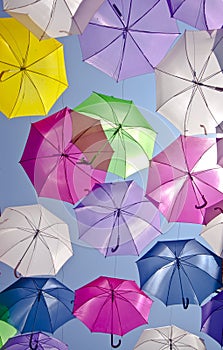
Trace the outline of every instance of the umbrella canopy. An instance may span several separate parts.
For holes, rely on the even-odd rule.
[[[144,191],[134,181],[124,181],[122,182],[106,183],[94,186],[93,190],[76,206],[75,211],[78,224],[80,239],[99,249],[105,256],[112,255],[139,255],[145,246],[151,242],[154,238],[160,234],[160,223],[158,210],[144,196]]]
[[[175,20],[170,18],[168,6],[165,0],[141,0],[140,3],[136,0],[112,0],[105,0],[101,6],[92,18],[82,35],[79,37],[83,60],[101,70],[113,78],[117,81],[143,74],[153,72],[154,68],[161,60],[179,34],[177,25]],[[93,39],[97,36],[97,40]]]
[[[206,303],[201,307],[202,320],[201,321],[201,331],[208,334],[208,335],[214,339],[222,346],[223,346],[223,291],[213,297]]]
[[[40,42],[34,35],[21,24],[13,18],[0,18],[0,93],[1,97],[0,106],[0,111],[10,118],[19,116],[36,115],[46,115],[55,102],[68,86],[64,58],[63,45],[55,39]]]
[[[3,0],[3,9],[9,14],[26,26],[29,30],[41,40],[50,37],[60,37],[75,34],[80,34],[84,30],[91,18],[103,1],[103,0],[49,0],[41,0],[37,1],[33,0],[20,0],[19,5],[17,0]]]
[[[223,0],[215,0],[213,5],[213,0],[196,0],[198,1],[190,0],[167,0],[170,10],[171,16],[188,24],[200,30],[204,30],[217,29],[222,27],[223,23]]]
[[[8,340],[10,338],[14,336],[17,332],[16,328],[11,325],[8,323],[2,320],[0,320],[0,345],[1,349],[4,343],[5,344]]]
[[[221,258],[205,247],[194,239],[188,240],[173,240],[159,241],[144,255],[136,262],[140,277],[140,285],[143,290],[159,299],[166,305],[182,304],[185,309],[191,304],[199,304],[207,297],[221,286]]]
[[[223,85],[222,60],[222,49],[223,29],[213,31],[185,31],[174,47],[168,53],[155,69],[157,105],[157,111],[168,119],[180,130],[182,134],[192,135],[204,133],[215,133],[215,128],[222,120],[222,109],[223,105],[222,100]]]
[[[6,344],[2,347],[2,350],[15,350],[16,348],[22,350],[51,350],[49,349],[58,350],[68,350],[68,346],[57,339],[47,335],[41,332],[35,332],[33,333],[29,333],[21,335],[18,335],[8,340]]]
[[[152,303],[152,301],[143,291],[142,292],[134,281],[102,276],[75,291],[75,297],[73,314],[79,319],[93,332],[100,332],[121,335],[123,335],[135,328],[147,323]],[[121,344],[120,339],[118,345],[113,344],[113,337],[111,346],[117,347]]]
[[[9,312],[9,322],[17,328],[22,333],[38,331],[44,331],[52,333],[66,322],[73,319],[72,311],[74,296],[73,291],[68,288],[55,278],[29,277],[23,277],[18,280],[9,286],[0,293],[0,303],[8,308]],[[4,316],[3,313],[0,317]]]
[[[87,149],[84,143],[84,153],[72,142],[72,138],[82,133],[83,135],[82,123],[78,124],[80,117],[87,122],[85,116],[81,116],[68,108],[65,108],[40,121],[31,124],[30,132],[21,158],[20,162],[36,190],[39,196],[52,198],[62,200],[73,204],[86,195],[91,190],[95,183],[100,183],[104,182],[107,172],[103,170],[94,169],[85,155],[90,149],[90,144]],[[105,156],[99,157],[96,164],[101,168],[105,167],[113,152],[111,148]],[[98,143],[99,147],[102,147],[103,140],[99,132],[100,137]],[[91,161],[95,154],[95,150],[93,147],[90,154]],[[104,135],[104,143],[107,147],[107,139]],[[73,123],[78,130],[73,131]],[[93,143],[96,143],[93,136]]]
[[[19,277],[19,273],[24,276],[39,275],[55,275],[64,264],[73,254],[69,233],[68,225],[41,205],[30,205],[26,206],[10,207],[5,209],[0,219],[0,260],[14,268],[15,276]]]
[[[147,168],[149,164],[149,160],[152,156],[156,135],[156,133],[132,101],[117,98],[93,92],[88,98],[75,108],[75,111],[100,120],[108,141],[111,145],[114,151],[111,161],[108,168],[108,171],[121,177],[125,178],[140,170]]]
[[[134,350],[146,350],[151,349],[162,350],[166,349],[167,350],[205,350],[206,348],[203,340],[194,334],[193,334],[174,325],[169,326],[146,329],[142,333],[137,343],[134,348]]]
[[[146,192],[149,199],[152,200],[167,219],[169,221],[187,222],[200,224],[204,223],[205,209],[223,200],[223,181],[222,183],[223,169],[217,163],[217,152],[215,139],[206,137],[184,136],[180,136],[175,140],[169,146],[152,159],[150,164],[148,180]]]

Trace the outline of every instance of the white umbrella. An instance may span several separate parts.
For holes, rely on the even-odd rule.
[[[41,275],[55,275],[63,265],[73,254],[69,233],[68,225],[45,208],[37,203],[37,205],[10,207],[5,209],[0,219],[0,261],[5,263],[14,268],[15,276],[18,277],[20,273],[24,276]]]
[[[104,0],[29,0],[3,0],[3,8],[7,13],[15,18],[28,28],[30,31],[40,39],[51,37],[60,37],[69,35],[82,33],[85,28],[94,14],[102,3]]]
[[[186,31],[155,69],[156,83],[157,107],[157,111],[168,119],[180,130],[182,134],[189,135],[208,133],[215,133],[215,127],[222,121],[223,99],[223,81],[222,64],[220,60],[222,56],[223,38],[223,29],[212,31]]]
[[[205,350],[206,348],[203,340],[197,336],[173,325],[170,326],[146,329],[143,331],[134,349],[135,350],[149,350],[147,349],[154,350]]]

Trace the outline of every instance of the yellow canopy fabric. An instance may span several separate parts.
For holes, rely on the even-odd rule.
[[[0,18],[0,111],[9,118],[31,115],[46,115],[52,106],[68,86],[64,57],[63,45],[55,39],[48,39],[40,42],[29,30],[13,18]]]

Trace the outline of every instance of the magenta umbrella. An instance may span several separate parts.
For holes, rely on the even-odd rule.
[[[96,151],[96,147],[90,147],[89,140],[91,138],[94,144],[97,145],[96,139],[89,134],[89,128],[93,128],[92,123],[87,123],[91,118],[85,116],[73,111],[68,108],[64,108],[56,113],[38,122],[32,123],[29,135],[20,162],[36,190],[39,196],[59,199],[73,204],[86,195],[96,183],[100,183],[104,182],[106,175],[106,168],[109,164],[108,159],[113,155],[113,151],[110,147],[110,153],[106,153],[104,159],[101,151],[102,158],[97,157],[97,165],[100,169],[93,168],[92,160]],[[101,128],[100,136],[98,140],[98,144],[101,149],[103,143],[102,134],[103,130],[98,121],[94,120],[97,126],[96,129]],[[108,144],[107,139],[104,134],[104,143],[107,150]],[[86,142],[87,137],[84,137],[84,131],[86,129],[88,133],[88,142]],[[81,134],[85,142],[85,147],[81,139]],[[85,124],[85,129],[81,127]],[[81,118],[82,122],[78,123]]]
[[[204,137],[180,136],[160,153],[152,159],[150,167],[146,192],[148,197],[159,209],[167,219],[169,221],[188,222],[192,223],[203,224],[206,208],[207,208],[223,200],[223,169],[217,163],[217,152],[215,139]]]
[[[101,276],[75,291],[75,296],[73,314],[79,319],[93,332],[111,333],[111,346],[115,348],[121,345],[121,340],[119,340],[118,344],[114,344],[113,335],[116,334],[122,336],[133,329],[148,323],[148,318],[152,304],[152,300],[138,287],[135,281],[109,277]]]

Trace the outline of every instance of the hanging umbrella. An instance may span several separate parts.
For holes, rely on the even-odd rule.
[[[201,321],[201,331],[207,334],[214,339],[222,346],[223,346],[223,291],[222,291],[213,297],[206,303],[201,307],[202,320]]]
[[[85,154],[88,154],[92,160],[95,154],[95,149],[91,149],[92,153],[89,155],[87,151],[90,149],[90,144],[87,150],[85,144],[83,152],[72,142],[72,137],[77,137],[78,133],[83,133],[82,123],[78,124],[80,118],[86,121],[90,119],[79,115],[68,108],[65,108],[40,121],[31,124],[30,132],[20,162],[36,190],[39,196],[52,198],[62,200],[73,204],[84,196],[91,190],[95,183],[100,183],[104,182],[107,172],[103,170],[98,170],[93,168]],[[99,168],[105,167],[113,152],[111,148],[108,153],[95,161]],[[100,133],[99,146],[100,148],[103,140]],[[73,132],[73,124],[77,127],[77,131]],[[104,135],[104,143],[107,147],[107,139]],[[95,145],[94,137],[93,141]]]
[[[170,10],[171,16],[178,20],[180,20],[200,30],[204,30],[217,29],[222,27],[223,23],[223,0],[215,0],[213,3],[213,0],[196,0],[198,1],[190,0],[167,0]]]
[[[75,108],[75,111],[100,120],[108,141],[111,145],[114,151],[110,164],[109,163],[108,171],[121,177],[125,178],[140,170],[147,168],[149,164],[149,159],[152,157],[156,133],[132,101],[117,98],[93,92],[88,98]]]
[[[152,159],[150,164],[148,180],[146,192],[148,197],[159,209],[168,221],[188,222],[193,223],[202,224],[205,216],[205,209],[223,200],[223,181],[222,183],[223,169],[217,163],[216,146],[215,139],[206,137],[180,136],[175,140],[169,146]]]
[[[101,6],[92,18],[82,35],[79,36],[83,59],[86,62],[98,68],[113,78],[117,81],[143,74],[153,72],[154,68],[161,60],[179,34],[177,25],[175,20],[170,18],[168,6],[165,0],[141,0],[140,3],[136,0],[113,0],[115,1],[105,0]]]
[[[172,326],[161,327],[146,329],[143,331],[137,343],[134,348],[134,350],[146,350],[150,349],[163,350],[205,350],[206,348],[203,340],[194,334],[193,334],[174,325],[170,325]]]
[[[15,350],[16,348],[22,350],[51,350],[49,349],[58,350],[68,350],[68,346],[59,340],[50,336],[47,335],[41,332],[37,332],[33,333],[29,333],[21,335],[18,335],[8,340],[6,344],[2,347],[2,350]]]
[[[0,260],[14,268],[15,277],[19,277],[21,273],[23,276],[40,275],[55,275],[64,264],[73,254],[69,233],[68,225],[41,205],[30,205],[26,206],[10,207],[5,209],[0,219]]]
[[[80,34],[84,30],[91,18],[103,1],[103,0],[61,0],[20,0],[19,3],[15,0],[3,0],[3,9],[11,16],[12,16],[23,24],[41,40],[42,39],[50,37],[60,37],[75,34]]]
[[[121,336],[134,329],[148,322],[148,318],[152,304],[152,301],[143,291],[142,292],[134,281],[101,276],[75,291],[75,297],[73,314],[79,319],[93,332],[111,333],[111,346],[115,348],[121,345],[121,341],[120,338],[118,344],[114,344],[113,335],[116,334]]]
[[[79,235],[80,239],[99,249],[105,256],[112,255],[139,255],[145,246],[151,242],[154,238],[160,234],[160,225],[159,214],[156,208],[144,196],[144,191],[134,181],[124,181],[122,182],[106,183],[94,186],[93,190],[74,208],[76,216],[79,230]]]
[[[9,322],[18,329],[22,333],[38,331],[45,331],[51,333],[68,321],[73,319],[72,311],[74,296],[73,291],[68,288],[55,278],[29,277],[22,277],[9,286],[0,293],[0,303],[8,308],[9,312]],[[0,317],[4,316],[3,313]]]
[[[191,135],[205,133],[215,133],[215,128],[222,120],[222,109],[223,105],[222,100],[223,85],[222,60],[222,49],[223,29],[213,31],[186,31],[155,69],[157,105],[157,111],[168,119],[184,134]]]
[[[161,300],[166,305],[182,304],[185,309],[191,304],[199,304],[214,291],[221,286],[221,258],[194,239],[182,240],[160,241],[156,243],[153,247],[136,262],[140,277],[140,285],[143,290]]]
[[[46,115],[55,102],[68,86],[66,74],[63,49],[63,45],[55,39],[51,39],[41,42],[29,31],[21,24],[13,18],[0,18],[0,93],[1,97],[0,104],[0,111],[4,113],[8,118],[19,116],[36,115]]]

